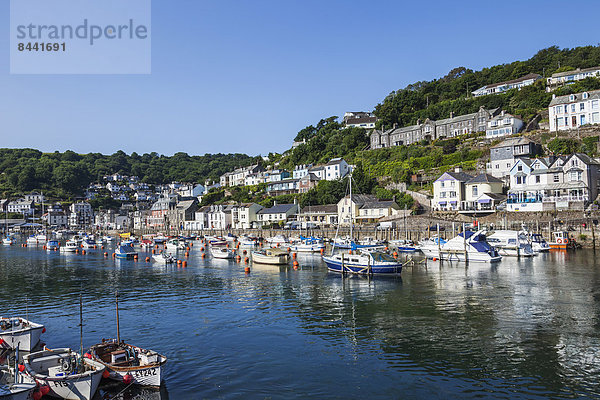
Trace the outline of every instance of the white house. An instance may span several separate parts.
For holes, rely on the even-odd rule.
[[[176,193],[180,195],[182,197],[197,197],[202,195],[205,193],[205,189],[203,185],[197,184],[187,184],[183,185],[177,189]]]
[[[434,183],[434,195],[432,201],[432,209],[435,211],[459,211],[463,209],[463,204],[466,199],[466,190],[465,186],[466,182],[472,179],[472,176],[462,172],[462,168],[458,167],[453,171],[448,171],[441,175]]]
[[[92,225],[94,222],[94,215],[93,210],[90,204],[86,202],[78,202],[72,204],[69,208],[70,211],[69,216],[69,227],[73,228],[76,227],[83,227]]]
[[[465,184],[465,202],[463,206],[463,210],[468,211],[495,211],[496,205],[505,199],[507,197],[503,193],[503,181],[488,174],[480,174],[468,180]]]
[[[312,164],[304,165],[296,165],[292,173],[292,177],[295,179],[300,179],[308,175],[309,171],[309,170],[312,166]]]
[[[500,114],[490,119],[487,124],[486,133],[486,138],[491,139],[495,139],[500,137],[507,136],[518,133],[522,128],[524,124],[522,120],[510,114],[506,113],[503,110]]]
[[[341,158],[334,158],[328,162],[325,166],[325,175],[324,179],[329,181],[339,179],[345,177],[350,171],[349,166],[346,161]]]
[[[368,129],[374,129],[377,121],[377,117],[373,113],[369,112],[346,112],[343,118],[343,122],[346,127],[356,127]]]
[[[7,208],[8,213],[20,213],[26,215],[34,215],[34,202],[23,199],[18,200],[9,202]]]
[[[549,106],[549,113],[550,131],[577,129],[581,126],[591,124],[600,124],[600,90],[595,91],[585,92],[562,96],[553,96]]]
[[[26,201],[32,201],[35,203],[44,203],[45,201],[45,196],[41,193],[36,192],[32,192],[30,193],[25,195],[24,197]]]
[[[512,89],[520,89],[525,86],[532,85],[536,80],[543,78],[538,74],[531,73],[517,79],[492,84],[484,86],[472,92],[473,96],[477,97],[486,95],[502,93]]]
[[[600,78],[600,67],[593,67],[591,68],[579,69],[557,73],[552,74],[551,78],[547,78],[547,91],[550,92],[558,87],[573,83],[587,78]]]
[[[511,170],[509,197],[507,201],[507,211],[548,211],[569,209],[574,210],[581,210],[597,198],[600,175],[600,165],[597,161],[582,153],[576,153],[567,157],[554,157],[532,160],[519,160]]]
[[[233,206],[232,211],[232,228],[237,229],[250,229],[255,227],[258,223],[258,217],[257,213],[264,208],[260,205],[255,203],[244,203],[237,205]]]
[[[275,203],[273,207],[268,208],[264,208],[257,212],[258,220],[261,226],[267,225],[268,224],[279,223],[287,221],[290,217],[299,213],[299,208],[298,204],[277,204]]]

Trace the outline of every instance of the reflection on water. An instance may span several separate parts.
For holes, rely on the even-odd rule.
[[[598,274],[594,252],[544,254],[528,259],[506,259],[497,265],[427,262],[427,266],[405,267],[401,278],[369,279],[328,273],[318,255],[298,254],[299,267],[250,264],[251,273],[244,273],[245,264],[229,260],[201,259],[199,248],[192,248],[187,267],[104,258],[101,251],[84,255],[47,252],[37,248],[0,247],[0,309],[2,315],[25,315],[47,326],[43,339],[52,347],[79,347],[79,292],[84,298],[84,343],[88,346],[102,338],[115,337],[114,291],[120,291],[121,336],[129,342],[161,352],[169,358],[165,371],[165,387],[159,392],[122,391],[122,386],[104,387],[101,398],[235,398],[242,397],[307,398],[449,398],[559,398],[594,397],[599,392],[600,350]]]

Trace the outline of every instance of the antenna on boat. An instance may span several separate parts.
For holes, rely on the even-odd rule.
[[[120,330],[119,315],[118,296],[119,298],[118,289],[116,292],[116,312],[117,330],[117,343],[119,344],[121,343],[120,338]]]

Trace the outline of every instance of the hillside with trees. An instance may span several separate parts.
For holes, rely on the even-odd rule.
[[[175,181],[204,183],[206,179],[217,181],[221,175],[238,167],[262,161],[261,157],[252,157],[242,154],[209,154],[202,156],[191,156],[185,153],[177,153],[171,157],[153,153],[140,155],[134,152],[129,156],[121,150],[111,155],[103,155],[99,153],[79,154],[69,150],[64,152],[45,153],[32,149],[0,149],[0,194],[5,197],[34,190],[43,190],[47,195],[65,198],[70,198],[83,194],[84,189],[92,182],[101,180],[103,176],[117,173],[130,176],[134,175],[139,177],[141,181],[151,184],[160,184]]]

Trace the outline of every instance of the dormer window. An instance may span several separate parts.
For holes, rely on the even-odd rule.
[[[587,99],[588,97],[588,93],[586,92],[584,92],[582,96],[584,98],[582,99]]]
[[[569,98],[570,101],[574,101],[575,99],[575,95],[570,95]]]

